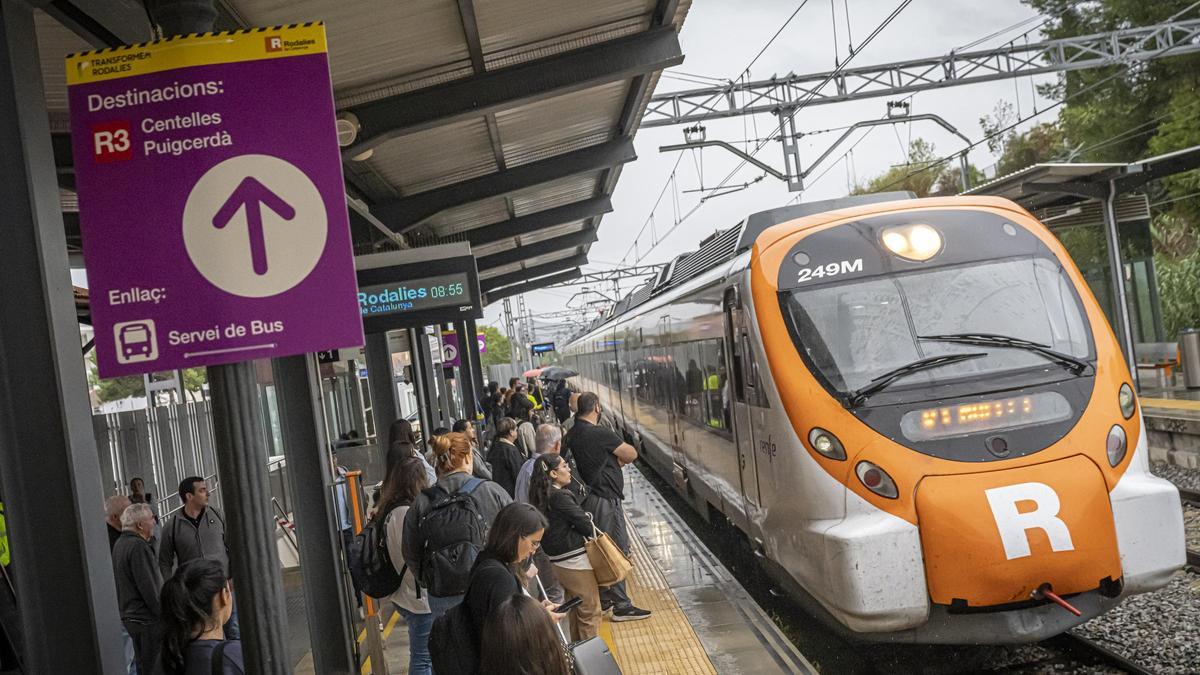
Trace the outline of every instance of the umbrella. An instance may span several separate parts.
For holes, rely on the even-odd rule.
[[[542,379],[551,380],[565,380],[571,377],[577,376],[578,372],[570,369],[558,366],[550,366],[543,369],[541,375]]]
[[[542,367],[528,370],[523,373],[522,377],[529,378],[538,377],[543,371]]]

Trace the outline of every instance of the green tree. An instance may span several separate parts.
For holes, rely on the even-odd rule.
[[[1074,149],[1074,161],[1127,162],[1200,144],[1200,55],[1169,56],[1150,61],[1068,72],[1041,91],[1049,97],[1065,101],[1056,120],[1066,146]],[[1192,170],[1143,187],[1153,205],[1151,227],[1157,281],[1167,336],[1173,339],[1181,328],[1200,325],[1200,252],[1197,248],[1200,231],[1200,171]],[[1051,39],[1157,23],[1190,7],[1192,0],[1023,0],[1031,7],[1051,19],[1044,30]],[[1197,18],[1194,9],[1180,18]]]
[[[202,368],[190,368],[182,370],[183,385],[185,390],[194,394],[201,392],[203,386],[207,381],[206,369]],[[193,396],[198,400],[201,396]]]
[[[1004,130],[1018,120],[1013,104],[1007,101],[999,101],[991,115],[985,115],[980,120],[980,125],[988,139],[987,144],[990,151],[997,157],[996,176],[1002,176],[1038,163],[1053,161],[1063,161],[1069,154],[1062,129],[1057,122],[1045,122],[1019,133],[1014,129]]]
[[[102,402],[112,402],[135,396],[141,396],[145,394],[143,379],[139,376],[130,376],[102,379],[92,373],[93,382],[97,387],[97,397]]]
[[[492,326],[484,326],[480,329],[485,335],[486,353],[481,355],[481,362],[484,366],[505,364],[510,363],[511,345],[509,339],[498,329]]]
[[[921,138],[916,138],[909,146],[905,164],[893,167],[886,172],[867,181],[866,185],[857,185],[850,193],[857,195],[888,191],[910,191],[921,197],[955,195],[961,190],[961,172],[957,161],[941,162],[933,144]],[[973,185],[978,182],[978,171],[969,166],[968,170],[973,176]]]

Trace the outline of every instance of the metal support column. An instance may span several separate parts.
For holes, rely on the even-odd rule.
[[[450,427],[457,416],[457,408],[450,391],[449,383],[445,375],[445,366],[441,350],[443,342],[441,325],[434,325],[435,346],[439,350],[438,363],[432,365],[432,369],[438,390],[440,405],[440,415],[443,426]],[[433,346],[431,346],[431,362],[432,364],[432,352]]]
[[[784,161],[784,171],[788,184],[789,191],[802,191],[804,187],[803,178],[798,147],[798,135],[795,124],[795,108],[778,108],[777,115],[780,121],[780,138]]]
[[[247,671],[259,675],[290,672],[291,664],[287,663],[283,632],[287,629],[281,572],[274,532],[275,524],[270,502],[266,439],[253,362],[244,362],[208,368],[219,482],[227,517],[231,572],[234,582]],[[216,15],[212,0],[159,0],[153,9],[165,37],[212,31]]]
[[[470,342],[467,351],[471,364],[472,374],[477,396],[482,396],[486,390],[484,386],[485,375],[481,361],[477,340]],[[471,336],[475,336],[478,331],[475,319],[467,319],[464,323],[466,330]]]
[[[273,365],[288,479],[292,493],[300,498],[295,500],[293,517],[299,532],[298,543],[314,672],[347,675],[357,671],[350,640],[353,632],[342,574],[341,544],[336,525],[337,519],[331,494],[332,476],[323,411],[320,399],[320,381],[310,356],[294,356],[274,360]]]
[[[1113,327],[1136,385],[1137,381],[1137,371],[1132,330],[1128,307],[1123,257],[1121,253],[1118,223],[1115,211],[1115,203],[1118,193],[1116,181],[1109,181],[1108,193],[1103,202],[1103,214],[1110,269],[1113,286]]]
[[[429,374],[424,366],[424,362],[419,345],[424,336],[423,329],[416,329],[410,328],[406,330],[408,338],[414,391],[417,401],[418,417],[421,429],[422,438],[427,442],[435,425],[434,416],[430,407],[431,401],[436,400],[436,396],[430,399]]]
[[[392,362],[386,333],[373,333],[366,335],[365,355],[368,373],[368,383],[371,399],[371,404],[377,443],[385,461],[391,440],[389,433],[392,424],[398,417],[396,390],[392,373]]]
[[[276,542],[274,515],[271,508],[265,432],[259,403],[253,362],[208,367],[218,476],[228,527],[227,540],[247,672],[265,675],[290,673],[292,664],[287,662],[283,636],[287,626],[281,571]]]
[[[0,269],[0,475],[19,619],[17,623],[8,586],[0,581],[6,626],[12,626],[26,673],[99,673],[115,675],[124,671],[116,593],[110,554],[100,523],[103,517],[99,459],[94,437],[62,219],[32,8],[28,3],[0,2],[0,182],[0,231],[3,235],[4,265]]]
[[[960,156],[960,166],[962,190],[965,192],[971,189],[971,182],[970,177],[968,155],[965,149]]]
[[[516,332],[512,316],[510,298],[503,298],[503,305],[505,326],[510,345],[510,364],[513,372],[512,376],[518,375],[521,371],[518,364],[519,360],[519,337]]]
[[[350,427],[344,431],[358,431],[360,437],[365,439],[366,433],[364,416],[366,409],[366,403],[363,399],[360,378],[361,363],[354,359],[348,360],[347,389],[349,400],[349,411]]]
[[[423,392],[425,397],[424,404],[428,411],[430,418],[430,426],[422,433],[427,440],[434,429],[440,426],[449,426],[445,421],[446,413],[442,410],[437,385],[435,379],[440,374],[436,372],[436,367],[433,363],[430,348],[429,336],[424,327],[415,330],[415,339],[414,364],[419,363],[424,373]]]
[[[477,342],[474,332],[468,332],[466,321],[458,321],[454,325],[459,345],[459,385],[462,401],[462,417],[474,424],[479,409],[478,400],[480,391],[476,386],[477,379],[472,360],[469,355],[473,351],[477,351]]]

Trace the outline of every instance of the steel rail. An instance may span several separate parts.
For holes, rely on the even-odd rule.
[[[1184,488],[1178,488],[1182,503],[1189,504],[1200,509],[1200,492]],[[1188,548],[1186,553],[1187,565],[1200,571],[1200,550]]]
[[[1150,670],[1122,655],[1095,641],[1069,631],[1044,641],[1042,644],[1051,646],[1078,660],[1094,663],[1098,661],[1106,665],[1112,666],[1132,675],[1155,675],[1155,671]]]

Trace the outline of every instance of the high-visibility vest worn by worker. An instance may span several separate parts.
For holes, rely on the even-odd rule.
[[[0,565],[7,567],[10,563],[11,558],[8,540],[6,519],[4,511],[4,504],[0,501]]]
[[[715,428],[722,428],[723,424],[720,418],[721,411],[720,390],[720,379],[718,373],[713,373],[708,375],[704,382],[704,388],[708,402],[709,413],[708,418],[708,426]]]

